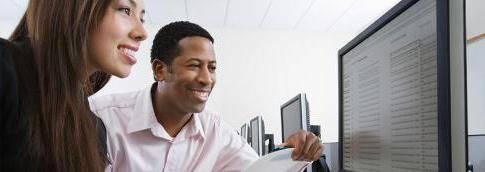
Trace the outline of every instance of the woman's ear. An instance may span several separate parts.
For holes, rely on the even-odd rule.
[[[167,78],[165,78],[167,70],[168,65],[167,65],[163,62],[161,60],[155,59],[152,63],[152,69],[155,81],[163,81]]]

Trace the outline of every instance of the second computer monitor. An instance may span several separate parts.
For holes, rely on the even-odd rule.
[[[261,116],[257,116],[250,121],[250,125],[251,141],[251,145],[252,147],[258,154],[260,156],[264,155],[264,133],[265,135],[264,128],[264,123]]]
[[[306,94],[304,93],[299,94],[282,105],[280,109],[281,111],[282,138],[282,141],[285,142],[288,137],[293,133],[299,130],[304,130],[308,131],[308,127],[310,126],[309,121],[310,121],[309,116],[309,111],[308,102],[306,98]]]

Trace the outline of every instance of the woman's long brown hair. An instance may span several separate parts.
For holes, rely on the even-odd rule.
[[[106,164],[102,150],[99,150],[96,129],[86,101],[87,97],[103,87],[109,79],[109,75],[99,72],[89,76],[87,69],[89,35],[97,29],[110,3],[110,0],[30,0],[26,13],[10,38],[12,40],[26,39],[30,44],[36,67],[40,93],[38,100],[40,111],[36,112],[29,111],[28,118],[29,123],[27,139],[28,139],[29,157],[35,162],[25,165],[34,165],[33,170],[38,171],[103,171]]]

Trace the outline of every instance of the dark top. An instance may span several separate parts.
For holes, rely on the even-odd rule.
[[[38,84],[35,72],[34,60],[28,47],[25,42],[11,42],[0,38],[0,98],[1,136],[0,140],[1,144],[1,171],[31,171],[30,166],[33,163],[28,159],[27,144],[27,119],[28,111],[33,111],[41,109],[33,103],[32,97],[39,97],[40,93],[37,87],[32,87],[33,84]],[[106,129],[101,119],[92,114],[96,126],[98,137],[98,141],[100,150],[103,155],[107,155],[106,140]],[[25,108],[28,103],[30,105],[28,110]]]

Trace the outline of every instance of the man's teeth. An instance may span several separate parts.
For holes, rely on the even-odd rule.
[[[121,51],[125,54],[129,56],[134,57],[135,55],[135,51],[132,50],[127,48],[121,48]]]
[[[192,92],[198,96],[205,97],[207,97],[209,93],[204,91],[194,91]]]

